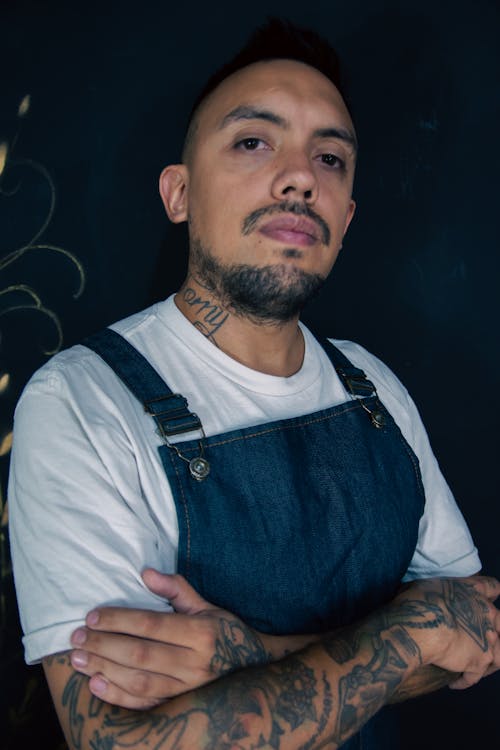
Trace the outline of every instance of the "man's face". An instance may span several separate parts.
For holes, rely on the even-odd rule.
[[[354,204],[351,198],[355,163],[355,138],[352,122],[340,94],[330,81],[317,70],[296,61],[278,60],[251,65],[230,76],[213,92],[202,106],[187,161],[185,197],[191,244],[190,267],[195,276],[201,258],[208,255],[217,266],[265,269],[275,277],[281,287],[292,287],[299,277],[326,278],[334,263],[342,243],[342,239],[354,212]]]

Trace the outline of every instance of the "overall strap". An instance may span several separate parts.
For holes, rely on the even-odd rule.
[[[322,345],[340,378],[348,392],[357,397],[368,397],[377,395],[376,389],[372,382],[368,380],[363,370],[354,366],[350,361],[328,338],[317,339]]]
[[[162,436],[167,439],[174,435],[203,429],[198,416],[189,410],[187,399],[180,394],[174,394],[155,369],[141,353],[122,336],[109,327],[86,338],[82,344],[93,350],[108,364],[143,405],[147,413],[153,416]],[[376,388],[361,369],[354,366],[346,356],[327,338],[319,340],[348,392],[356,398],[365,398],[377,395]]]
[[[86,338],[82,344],[96,352],[115,372],[139,401],[143,404],[146,412],[154,417],[161,434],[165,439],[174,435],[202,429],[198,416],[189,410],[187,400],[180,394],[174,394],[147,359],[121,335],[111,329],[107,328]]]

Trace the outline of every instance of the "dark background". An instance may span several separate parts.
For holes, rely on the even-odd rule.
[[[2,747],[19,750],[34,744],[56,750],[61,743],[39,668],[24,667],[9,561],[6,486],[10,433],[15,402],[28,377],[58,345],[58,325],[65,345],[174,291],[182,279],[186,257],[185,230],[168,225],[156,190],[161,167],[178,159],[188,106],[207,74],[238,49],[250,30],[269,14],[282,15],[325,34],[341,54],[361,148],[355,192],[358,208],[334,274],[304,317],[320,333],[357,340],[387,362],[404,381],[420,408],[436,453],[473,533],[487,573],[500,574],[498,543],[498,387],[499,357],[497,341],[499,260],[498,209],[500,82],[500,10],[497,2],[397,2],[365,1],[311,3],[285,2],[221,3],[197,7],[186,3],[31,3],[3,1],[0,6],[0,140],[8,154],[0,181],[0,465],[2,485],[1,576],[2,655],[0,665]],[[497,674],[466,692],[446,690],[403,706],[404,749],[498,746],[496,697],[500,683]],[[19,103],[30,94],[28,111],[19,117]]]

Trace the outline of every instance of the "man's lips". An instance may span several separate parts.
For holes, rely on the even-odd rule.
[[[302,216],[282,216],[275,218],[261,226],[258,231],[268,237],[286,243],[290,243],[294,245],[309,246],[317,243],[319,238],[320,232],[314,221]]]

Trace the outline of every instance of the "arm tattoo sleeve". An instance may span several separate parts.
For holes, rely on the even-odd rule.
[[[63,690],[60,708],[67,735],[74,750],[213,750],[318,750],[322,747],[338,748],[385,704],[411,694],[427,692],[426,685],[441,686],[446,671],[423,666],[420,634],[440,629],[461,631],[481,649],[488,648],[487,633],[492,628],[485,602],[466,584],[444,580],[419,586],[417,595],[409,595],[354,626],[338,631],[297,653],[265,666],[251,666],[226,674],[239,658],[243,666],[263,658],[262,644],[246,633],[239,623],[225,622],[212,659],[212,670],[223,677],[190,693],[186,693],[149,711],[128,711],[113,707],[92,697],[87,687],[87,677],[71,672]]]

